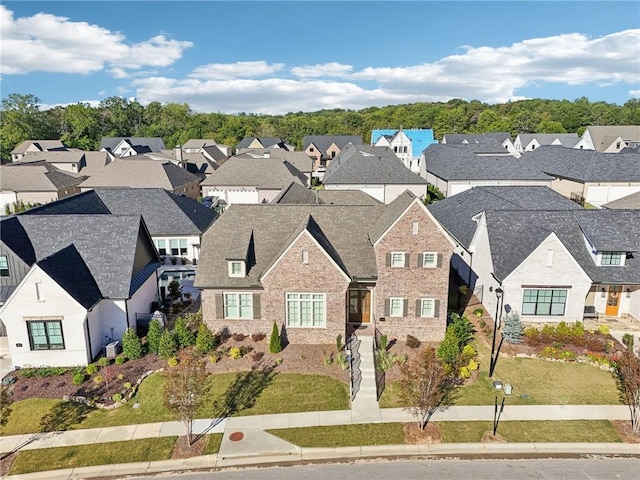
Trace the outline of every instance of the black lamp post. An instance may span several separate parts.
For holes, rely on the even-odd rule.
[[[499,287],[495,289],[495,293],[497,298],[496,309],[496,313],[494,319],[494,327],[492,344],[492,348],[489,372],[489,376],[492,377],[495,366],[497,361],[497,357],[499,353],[500,347],[502,343],[502,338],[497,350],[496,347],[496,339],[497,331],[499,327],[499,314],[502,312],[500,307],[503,294],[503,290]]]

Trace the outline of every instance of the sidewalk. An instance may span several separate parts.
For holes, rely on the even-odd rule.
[[[221,447],[221,452],[228,448],[236,449],[242,445],[242,441],[231,443],[227,438],[230,433],[247,429],[256,429],[260,430],[367,423],[410,422],[416,419],[397,407],[392,409],[379,409],[379,418],[363,422],[358,415],[353,415],[351,410],[232,417],[224,419],[201,419],[194,422],[194,433],[225,433]],[[33,449],[123,441],[168,436],[177,436],[186,435],[186,427],[178,421],[164,422],[80,430],[72,430],[42,434],[30,434],[0,437],[0,453],[6,453],[18,448],[26,450]],[[512,406],[506,405],[499,421],[530,420],[629,420],[629,407],[622,405],[558,405]],[[430,421],[494,421],[494,406],[453,406],[443,412],[437,412]],[[269,449],[269,437],[276,438],[269,435],[263,439]],[[263,445],[256,445],[258,451]]]

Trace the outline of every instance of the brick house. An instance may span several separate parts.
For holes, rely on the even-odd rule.
[[[215,332],[226,326],[230,331],[248,334],[259,332],[269,333],[274,322],[285,329],[288,341],[294,343],[333,343],[337,335],[345,335],[353,328],[374,327],[393,338],[411,334],[423,340],[442,340],[446,328],[449,264],[454,245],[418,198],[408,190],[389,205],[301,204],[232,205],[203,236],[201,260],[194,285],[202,290],[204,320]]]

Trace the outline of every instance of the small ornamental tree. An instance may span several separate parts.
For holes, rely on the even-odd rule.
[[[272,331],[270,339],[269,349],[271,353],[278,353],[282,351],[281,336],[280,338],[279,330],[276,323],[274,322]]]
[[[175,324],[174,331],[177,340],[180,347],[192,346],[195,342],[195,335],[187,325],[186,319],[182,317],[178,317]]]
[[[136,359],[141,358],[143,354],[143,350],[142,345],[140,339],[136,333],[132,328],[127,328],[124,333],[123,338],[123,352],[126,357],[130,359]]]
[[[182,295],[182,288],[179,282],[174,280],[169,283],[168,288],[168,296],[174,301],[178,300]]]
[[[165,405],[187,428],[187,435],[189,446],[194,443],[193,422],[197,411],[205,401],[207,392],[205,363],[203,359],[195,357],[191,354],[183,353],[178,364],[170,368],[166,374],[166,382],[164,387]]]
[[[620,400],[630,408],[632,430],[636,432],[640,431],[640,359],[634,355],[632,351],[625,349],[621,357],[613,363],[614,370],[613,373],[615,378]]]
[[[512,310],[506,315],[504,320],[504,324],[502,328],[502,335],[507,342],[513,344],[518,344],[522,343],[524,334],[524,328],[517,313]]]
[[[205,323],[201,323],[198,328],[195,343],[195,350],[200,353],[205,354],[215,349],[216,345],[216,339],[214,335]]]
[[[451,368],[438,358],[433,348],[427,348],[401,366],[402,377],[399,382],[400,392],[400,400],[405,410],[416,418],[420,430],[424,430],[433,414],[438,411],[444,410],[455,402],[457,391],[462,382]]]
[[[163,327],[158,319],[152,319],[149,324],[147,336],[147,347],[149,352],[154,354],[158,354],[158,352],[160,341],[163,331]]]
[[[178,349],[178,347],[174,333],[168,330],[164,330],[161,334],[158,347],[158,355],[165,359],[169,359],[175,355]]]

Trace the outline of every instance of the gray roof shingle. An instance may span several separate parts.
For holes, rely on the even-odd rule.
[[[122,140],[126,140],[133,146],[144,146],[148,147],[148,151],[158,152],[166,148],[162,139],[158,137],[103,137],[98,150],[106,149],[110,151],[114,149],[120,144]]]
[[[303,150],[306,150],[309,145],[313,143],[324,157],[328,155],[327,151],[333,143],[341,150],[349,143],[356,145],[362,145],[363,141],[361,136],[347,135],[312,135],[303,137]]]
[[[640,191],[635,193],[631,194],[603,205],[603,208],[612,209],[633,209],[637,210],[640,209]]]
[[[303,173],[298,170],[286,161],[280,159],[262,158],[256,158],[242,155],[232,157],[202,182],[202,186],[250,186],[262,189],[282,189],[289,185],[292,181],[305,184],[307,180]]]

